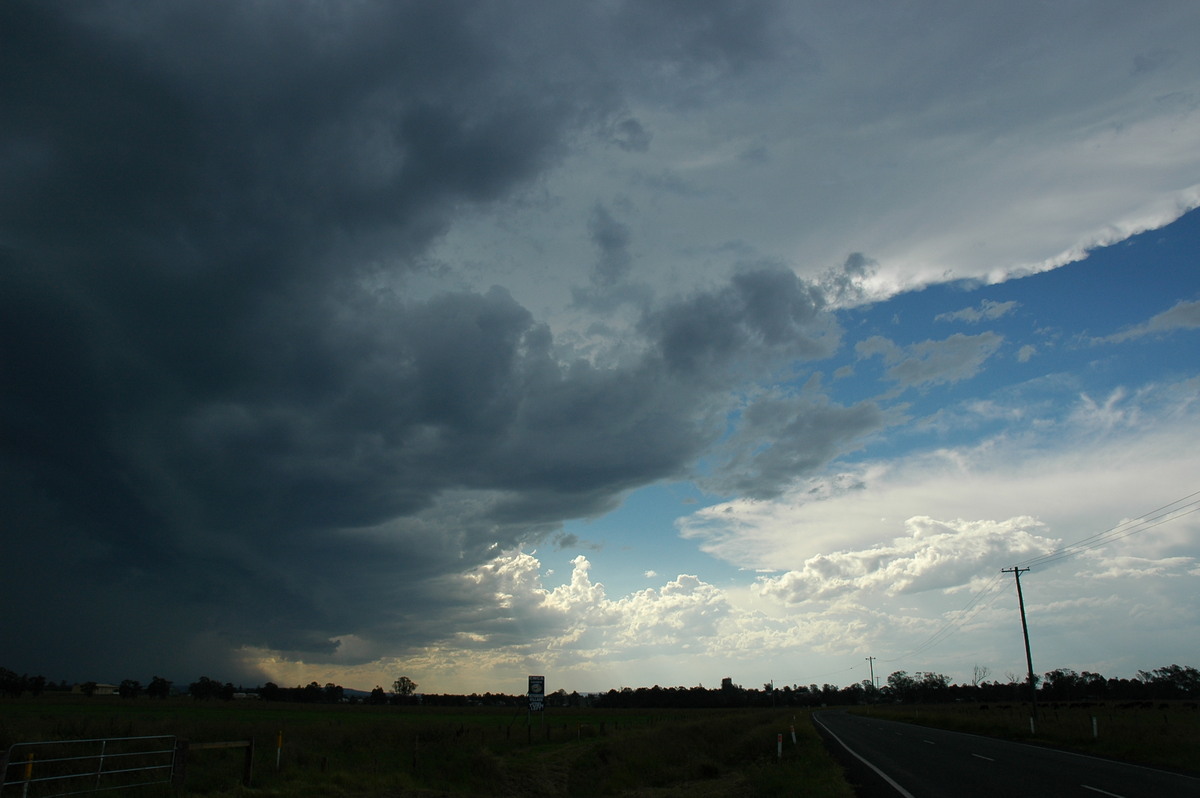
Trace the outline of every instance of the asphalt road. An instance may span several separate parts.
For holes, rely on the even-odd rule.
[[[871,795],[890,795],[910,798],[1101,798],[1112,795],[1121,798],[1200,798],[1200,779],[1119,762],[1008,741],[850,714],[844,711],[824,711],[813,714],[813,720],[832,748],[843,748],[874,772],[874,786],[865,791]]]

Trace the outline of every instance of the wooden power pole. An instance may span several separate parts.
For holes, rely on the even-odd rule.
[[[1026,616],[1020,579],[1021,573],[1028,572],[1029,568],[1014,567],[1010,569],[1002,569],[1002,573],[1013,573],[1015,578],[1024,638],[1028,675],[1028,680],[1030,691],[1032,720],[1036,721],[1037,717],[1036,690],[1036,682],[1033,669]]]

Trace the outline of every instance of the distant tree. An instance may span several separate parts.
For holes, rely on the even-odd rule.
[[[393,682],[393,692],[398,696],[407,697],[411,696],[415,693],[418,686],[413,680],[406,676],[402,676]]]
[[[384,690],[381,686],[376,686],[371,692],[367,703],[374,705],[381,705],[387,703],[387,696]]]
[[[170,694],[172,683],[164,678],[156,675],[152,679],[150,683],[145,690],[146,694],[151,697],[163,699],[167,698]]]
[[[142,684],[138,681],[129,679],[125,679],[120,684],[118,688],[119,695],[123,698],[135,698],[142,693]]]
[[[95,694],[98,686],[95,681],[89,681],[81,684],[80,687],[81,692],[86,696],[91,697]]]
[[[920,678],[916,684],[920,702],[938,702],[948,700],[948,688],[950,684],[950,678],[946,675],[934,672],[921,672],[916,675]]]
[[[1055,700],[1070,700],[1080,697],[1086,686],[1085,680],[1071,668],[1060,668],[1046,673],[1042,681],[1041,693]]]
[[[276,684],[272,682],[266,682],[260,689],[259,693],[261,698],[268,701],[284,700],[286,697],[284,691]]]
[[[888,691],[893,700],[903,702],[908,702],[915,699],[916,691],[916,681],[905,671],[901,670],[892,673],[887,678]]]
[[[1081,676],[1085,683],[1088,697],[1096,698],[1100,698],[1104,697],[1107,691],[1107,684],[1106,680],[1101,674],[1084,671]]]
[[[324,688],[324,692],[325,700],[330,703],[340,703],[344,697],[344,687],[331,683],[327,683]]]
[[[5,668],[0,668],[0,692],[12,697],[18,697],[24,692],[27,687],[28,680],[26,676],[21,676],[10,670]]]
[[[203,700],[212,699],[220,697],[224,687],[218,682],[206,676],[202,676],[196,681],[189,685],[189,694],[195,699]]]
[[[1155,669],[1150,672],[1138,671],[1138,679],[1149,687],[1155,698],[1188,698],[1200,696],[1200,671],[1193,667],[1173,664],[1168,666]]]
[[[972,685],[977,687],[986,680],[991,670],[986,666],[975,664],[973,670]]]

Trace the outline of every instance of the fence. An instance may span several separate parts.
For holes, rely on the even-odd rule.
[[[24,743],[13,744],[0,761],[0,797],[42,798],[84,794],[160,784],[183,789],[190,752],[202,750],[245,748],[242,784],[250,787],[254,749],[253,740],[222,742],[194,743],[171,736],[152,736]]]
[[[177,739],[173,736],[152,736],[24,743],[13,744],[0,762],[0,798],[19,795],[23,798],[41,798],[45,796],[63,796],[124,789],[146,785],[171,783],[176,767]]]

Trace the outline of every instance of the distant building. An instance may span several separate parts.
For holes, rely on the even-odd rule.
[[[117,685],[101,683],[94,683],[92,692],[91,694],[95,696],[108,695],[114,696],[119,695],[119,689]],[[76,683],[72,689],[72,693],[77,693],[81,694],[85,692],[84,685],[89,683]]]

